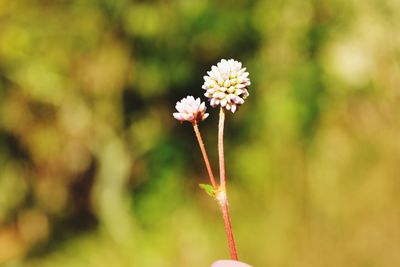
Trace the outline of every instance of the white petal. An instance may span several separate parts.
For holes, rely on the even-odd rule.
[[[243,104],[244,102],[245,101],[241,98],[237,96],[233,99],[233,101],[234,103],[239,104]]]
[[[225,98],[226,96],[226,94],[222,92],[219,92],[218,94],[218,98],[221,99]]]
[[[206,102],[202,102],[199,108],[200,113],[201,112],[204,112],[206,110],[205,103]]]
[[[183,113],[190,113],[191,111],[191,106],[186,103],[187,104],[183,105],[180,112]]]
[[[221,100],[221,105],[222,107],[226,106],[227,102],[226,98],[225,98]]]
[[[203,76],[204,81],[208,83],[211,83],[212,81],[210,77],[208,76]]]
[[[247,86],[243,83],[238,83],[237,85],[236,83],[236,88],[241,89],[246,87]]]
[[[216,106],[215,101],[216,103],[216,99],[215,98],[211,98],[210,103],[211,106],[214,107]]]
[[[236,89],[234,86],[230,86],[227,91],[229,92],[227,93],[234,93]]]
[[[208,89],[207,92],[212,94],[216,92],[218,90],[212,89]]]
[[[238,89],[235,91],[235,95],[240,95],[244,93],[244,90],[240,89]]]
[[[181,121],[183,120],[183,118],[180,113],[173,113],[173,117],[178,120]]]
[[[230,94],[227,96],[230,100],[234,100],[237,96],[234,94]]]
[[[181,115],[183,119],[188,121],[189,119],[190,121],[190,115],[193,116],[193,115],[185,113],[181,113]]]

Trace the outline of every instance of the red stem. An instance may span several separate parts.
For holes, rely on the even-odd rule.
[[[223,108],[221,106],[219,116],[218,136],[218,150],[219,158],[220,178],[220,184],[221,190],[226,191],[226,184],[225,171],[224,152],[223,136],[224,132],[224,127],[225,113]]]
[[[193,124],[195,134],[201,150],[203,157],[207,170],[210,180],[212,185],[215,190],[217,189],[217,185],[215,181],[215,179],[213,173],[204,144],[196,121]]]
[[[226,197],[226,194],[221,192],[225,197],[226,198],[219,199],[218,199],[222,213],[225,227],[225,229],[227,236],[231,259],[237,261],[238,259],[235,243],[230,219],[228,207],[228,203]]]
[[[226,192],[226,184],[225,169],[224,152],[223,135],[224,131],[224,127],[225,113],[223,108],[221,107],[219,116],[218,139],[218,152],[219,156],[220,178],[220,188],[218,193],[216,197],[220,205],[223,217],[229,247],[231,259],[237,261],[238,259],[237,253],[235,245],[229,213],[228,206],[228,200]]]

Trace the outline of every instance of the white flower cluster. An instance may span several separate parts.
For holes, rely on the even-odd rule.
[[[204,76],[204,83],[202,87],[206,91],[205,96],[210,99],[210,105],[213,107],[220,106],[234,113],[240,105],[244,103],[244,101],[248,96],[248,87],[251,83],[249,77],[248,79],[249,74],[246,70],[246,68],[242,68],[242,63],[232,59],[227,60],[223,59],[216,66],[212,66],[211,71],[207,72],[208,76]]]
[[[176,119],[181,122],[187,121],[193,123],[197,123],[197,122],[205,120],[209,115],[208,113],[205,113],[206,109],[205,102],[201,102],[200,98],[195,99],[193,96],[186,96],[188,97],[182,99],[179,103],[179,100],[176,105],[176,108],[178,112],[173,113],[173,117]]]

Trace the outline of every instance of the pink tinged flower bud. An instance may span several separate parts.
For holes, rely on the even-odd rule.
[[[242,105],[249,94],[248,89],[251,83],[249,77],[248,79],[249,74],[246,70],[246,68],[242,68],[242,63],[239,62],[232,59],[228,60],[222,59],[216,66],[212,66],[210,71],[207,72],[208,76],[204,76],[204,82],[202,89],[206,90],[205,95],[210,101],[210,106],[215,107],[220,106],[234,113],[240,105]]]
[[[173,117],[179,121],[182,122],[187,121],[193,123],[197,123],[197,122],[205,120],[209,115],[208,113],[205,113],[206,109],[205,103],[201,102],[200,98],[195,99],[193,96],[187,96],[187,97],[182,99],[182,100],[177,102],[175,106],[178,112],[173,113]]]

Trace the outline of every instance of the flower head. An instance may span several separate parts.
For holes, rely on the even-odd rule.
[[[205,102],[201,102],[200,98],[195,99],[193,96],[187,96],[187,97],[182,99],[182,100],[177,102],[176,106],[175,106],[178,112],[173,113],[173,117],[179,121],[182,122],[187,121],[193,123],[197,123],[197,122],[205,120],[209,115],[208,113],[205,113],[206,109]]]
[[[237,109],[237,107],[244,103],[249,94],[247,90],[250,84],[249,74],[246,70],[246,68],[242,68],[242,63],[232,59],[227,60],[223,59],[216,66],[212,66],[211,71],[207,72],[208,76],[204,76],[204,83],[202,87],[206,91],[205,96],[210,99],[210,105],[213,107],[220,106],[234,113]]]

